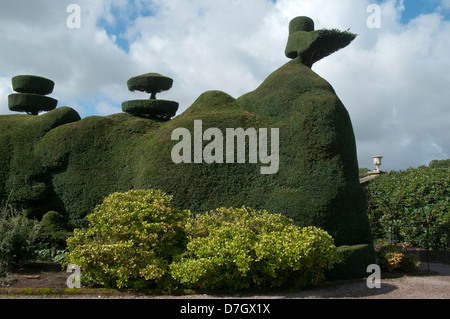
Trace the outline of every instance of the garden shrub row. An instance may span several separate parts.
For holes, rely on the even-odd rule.
[[[384,174],[370,182],[367,192],[369,199],[369,207],[368,214],[374,239],[387,239],[392,242],[406,242],[416,247],[438,249],[448,249],[450,233],[450,170],[446,168],[411,168],[403,171],[396,171]]]
[[[180,211],[170,207],[171,196],[157,190],[134,190],[129,192],[112,194],[88,216],[90,227],[75,230],[73,237],[68,239],[67,263],[79,265],[82,269],[84,284],[99,284],[110,287],[142,289],[147,288],[168,288],[172,287],[232,291],[248,288],[276,287],[288,285],[302,286],[315,284],[324,279],[326,271],[340,260],[332,238],[327,232],[315,227],[300,228],[294,225],[293,221],[281,215],[245,208],[221,208],[202,214],[193,214],[188,211]]]

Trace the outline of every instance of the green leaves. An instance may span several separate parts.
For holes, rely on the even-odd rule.
[[[337,260],[336,248],[333,243],[333,238],[324,231],[314,227],[301,228],[294,226],[293,221],[281,215],[271,214],[266,211],[258,211],[245,207],[237,209],[227,208],[221,208],[190,219],[187,228],[190,239],[186,252],[181,260],[173,263],[170,267],[173,277],[189,287],[215,289],[237,290],[253,287],[275,287],[290,283],[299,286],[314,284],[323,278],[325,269],[329,269]]]
[[[252,287],[274,287],[292,283],[298,286],[313,284],[324,278],[324,272],[339,260],[332,238],[327,232],[315,227],[300,228],[294,225],[292,220],[281,215],[245,208],[221,208],[202,214],[192,216],[189,211],[180,211],[170,208],[171,197],[158,190],[134,191],[112,194],[87,217],[91,225],[86,229],[76,229],[72,237],[68,239],[67,263],[81,265],[85,282],[120,288],[146,288],[157,285],[162,288],[179,287],[236,290]]]
[[[416,246],[426,248],[428,242],[434,249],[441,249],[447,247],[450,233],[450,171],[446,168],[423,168],[411,169],[405,171],[393,172],[375,179],[369,184],[368,193],[370,198],[369,217],[374,235],[378,238],[385,238],[395,241],[408,242]]]
[[[66,255],[68,263],[77,264],[82,267],[87,282],[120,288],[125,287],[140,287],[157,284],[166,275],[170,261],[177,255],[184,251],[187,239],[184,230],[184,225],[189,215],[189,211],[180,211],[170,208],[171,197],[158,190],[135,190],[124,193],[114,193],[107,197],[101,205],[97,206],[92,214],[88,216],[90,227],[82,230],[78,229],[74,231],[74,235],[67,242],[70,253]]]

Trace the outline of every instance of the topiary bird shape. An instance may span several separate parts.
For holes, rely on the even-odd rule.
[[[346,31],[342,31],[335,29],[324,29],[315,31],[314,21],[310,18],[305,16],[300,16],[291,20],[289,27],[289,36],[287,45],[285,50],[285,54],[288,58],[293,59],[299,58],[302,63],[311,68],[314,63],[349,45],[356,37],[358,35]]]

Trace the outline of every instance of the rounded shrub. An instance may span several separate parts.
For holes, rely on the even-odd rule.
[[[54,87],[55,83],[51,80],[39,76],[29,75],[19,75],[12,78],[12,86],[14,91],[21,93],[30,93],[42,95],[47,95],[53,92]]]
[[[379,251],[379,259],[380,267],[384,270],[389,272],[396,271],[401,271],[406,273],[415,271],[419,268],[420,264],[419,258],[415,255],[409,255],[405,254],[403,250],[400,246],[391,245],[387,245],[382,247]]]
[[[79,265],[82,269],[83,279],[86,284],[99,284],[109,287],[147,288],[164,282],[169,265],[174,257],[184,252],[187,239],[184,230],[184,226],[189,215],[189,211],[181,211],[170,208],[171,197],[158,190],[133,190],[125,193],[114,193],[107,197],[102,204],[97,206],[92,214],[88,216],[89,224],[88,229],[75,229],[74,235],[67,240],[68,252],[66,256],[67,263]]]
[[[229,290],[234,291],[247,288],[268,287],[274,287],[290,284],[297,286],[303,286],[316,283],[323,279],[325,270],[330,268],[338,260],[332,237],[324,231],[315,227],[300,228],[294,225],[292,220],[280,215],[243,207],[238,209],[228,208],[222,208],[190,218],[186,228],[190,240],[187,246],[187,251],[179,261],[175,261],[171,266],[171,274],[177,281],[186,286],[192,288]]]

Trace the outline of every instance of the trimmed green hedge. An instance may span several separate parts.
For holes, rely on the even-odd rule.
[[[10,111],[25,112],[31,115],[38,115],[39,112],[46,111],[50,111],[56,108],[58,101],[55,99],[45,96],[37,94],[27,93],[19,93],[17,94],[12,94],[8,96],[8,103]]]
[[[51,80],[42,77],[30,75],[19,75],[12,78],[12,86],[14,91],[21,93],[30,93],[42,95],[47,95],[53,92],[54,87],[55,83]]]
[[[175,116],[179,106],[177,102],[172,101],[160,100],[130,100],[122,103],[122,109],[124,112],[139,116],[146,117],[157,120],[168,121],[174,116]]]
[[[439,249],[448,249],[450,232],[450,170],[446,168],[412,168],[402,171],[394,171],[387,174],[383,174],[370,182],[366,190],[370,200],[368,214],[374,239],[387,239],[393,242],[406,242],[418,247],[427,248],[428,244],[430,248]]]
[[[339,280],[348,279],[363,278],[368,276],[367,267],[372,264],[376,264],[376,254],[373,245],[365,244],[360,245],[346,246],[341,246],[337,247],[337,252],[341,261],[334,265],[333,269],[326,273],[326,278],[330,280]]]

